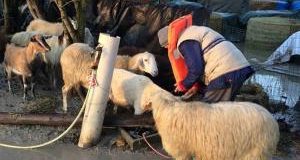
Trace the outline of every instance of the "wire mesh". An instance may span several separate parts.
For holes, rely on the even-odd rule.
[[[264,90],[269,96],[270,101],[276,102],[279,103],[286,103],[284,104],[290,107],[294,107],[298,100],[300,96],[300,77],[296,76],[300,69],[300,65],[296,65],[292,66],[289,66],[289,68],[294,68],[287,71],[280,70],[282,71],[282,73],[275,71],[277,70],[259,71],[250,78],[249,79],[246,83],[256,83],[260,84],[263,88]],[[279,68],[283,68],[287,66],[286,64],[282,66],[276,66]]]

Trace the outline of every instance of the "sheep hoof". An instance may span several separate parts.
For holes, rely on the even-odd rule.
[[[12,91],[9,91],[9,95],[10,94],[14,96],[16,94]]]
[[[32,99],[36,99],[36,98],[35,94],[32,94],[31,98],[32,96]]]
[[[23,101],[26,102],[30,99],[26,96],[23,96]]]
[[[59,108],[55,109],[55,113],[63,114],[67,114],[67,111],[66,110],[58,109]]]
[[[119,106],[115,105],[113,107],[113,115],[116,115],[118,112],[118,107]]]

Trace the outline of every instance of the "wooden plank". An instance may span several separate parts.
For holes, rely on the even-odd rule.
[[[34,114],[18,113],[0,112],[0,124],[24,125],[36,125],[57,126],[66,126],[70,125],[75,118],[75,116],[68,115],[64,114]],[[138,116],[136,115],[123,115],[119,114],[121,115],[109,115],[105,116],[103,125],[106,127],[153,127],[154,123],[154,121],[152,117],[152,114],[146,114]],[[81,126],[82,122],[82,118],[80,118],[78,122],[77,121],[76,126]]]
[[[144,137],[138,138],[134,138],[124,129],[120,127],[121,128],[118,128],[122,137],[123,138],[124,138],[126,142],[127,142],[130,147],[131,150],[133,151],[141,147],[146,146],[146,144],[143,138]],[[146,139],[151,142],[153,143],[154,142],[161,141],[158,133],[154,133],[150,135],[148,135],[147,134]]]

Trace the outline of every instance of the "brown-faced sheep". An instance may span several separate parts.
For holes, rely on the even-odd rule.
[[[161,136],[163,147],[170,155],[176,159],[185,160],[191,159],[194,155],[196,159],[215,160],[265,160],[271,157],[276,148],[279,138],[279,128],[277,122],[267,110],[261,106],[248,102],[222,102],[210,104],[199,102],[186,102],[182,101],[177,97],[162,89],[151,81],[149,78],[122,70],[115,69],[111,85],[112,89],[110,97],[112,101],[122,106],[133,105],[135,110],[135,114],[140,114],[147,110],[152,110],[153,115],[158,132]]]
[[[75,89],[83,101],[84,97],[80,90],[80,86],[83,86],[84,88],[88,88],[89,84],[88,78],[92,72],[91,67],[96,61],[91,53],[95,51],[86,44],[80,43],[74,43],[66,48],[62,53],[60,63],[61,61],[62,73],[63,77],[64,85],[62,89],[63,99],[63,109],[66,113],[67,109],[68,95],[71,89],[75,88]],[[157,75],[158,72],[156,62],[154,57],[151,53],[145,52],[132,57],[126,56],[117,56],[115,67],[120,68],[126,69],[136,73],[145,72],[149,73],[153,76]]]
[[[31,37],[37,34],[38,34],[38,32],[32,31],[20,31],[22,32],[18,32],[13,35],[10,41],[10,42],[15,44],[15,45],[24,47],[27,46],[30,41]]]
[[[47,44],[51,47],[51,50],[47,53],[42,53],[44,62],[47,64],[48,70],[47,74],[51,75],[50,76],[51,85],[55,88],[57,87],[57,83],[59,75],[60,68],[60,64],[59,62],[61,54],[66,47],[67,45],[67,41],[66,36],[63,31],[62,35],[56,36],[48,35],[44,36],[46,39]],[[30,41],[30,39],[32,36],[37,34],[37,32],[33,31],[25,31],[27,32],[22,31],[24,32],[19,32],[14,34],[11,40],[11,42],[19,46],[27,46]]]
[[[40,57],[38,53],[50,51],[50,49],[49,45],[46,42],[44,38],[40,35],[36,35],[32,37],[30,42],[27,47],[20,47],[16,46],[13,44],[7,44],[5,54],[4,60],[4,64],[5,70],[7,74],[9,91],[12,93],[11,86],[11,79],[12,73],[23,76],[22,77],[22,79],[24,87],[24,94],[23,98],[26,99],[28,85],[26,80],[29,78],[34,77],[33,75],[34,67],[31,66],[38,62]],[[31,80],[31,90],[34,97],[34,80]]]

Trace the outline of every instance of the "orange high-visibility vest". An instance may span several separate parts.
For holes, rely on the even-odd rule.
[[[183,57],[176,55],[178,56],[175,56],[175,52],[177,49],[177,43],[180,36],[183,30],[185,30],[187,27],[192,25],[192,14],[188,14],[190,15],[183,16],[175,20],[169,24],[168,31],[168,55],[172,68],[173,72],[176,82],[180,82],[180,81],[184,80],[187,75],[188,71],[184,60]]]

